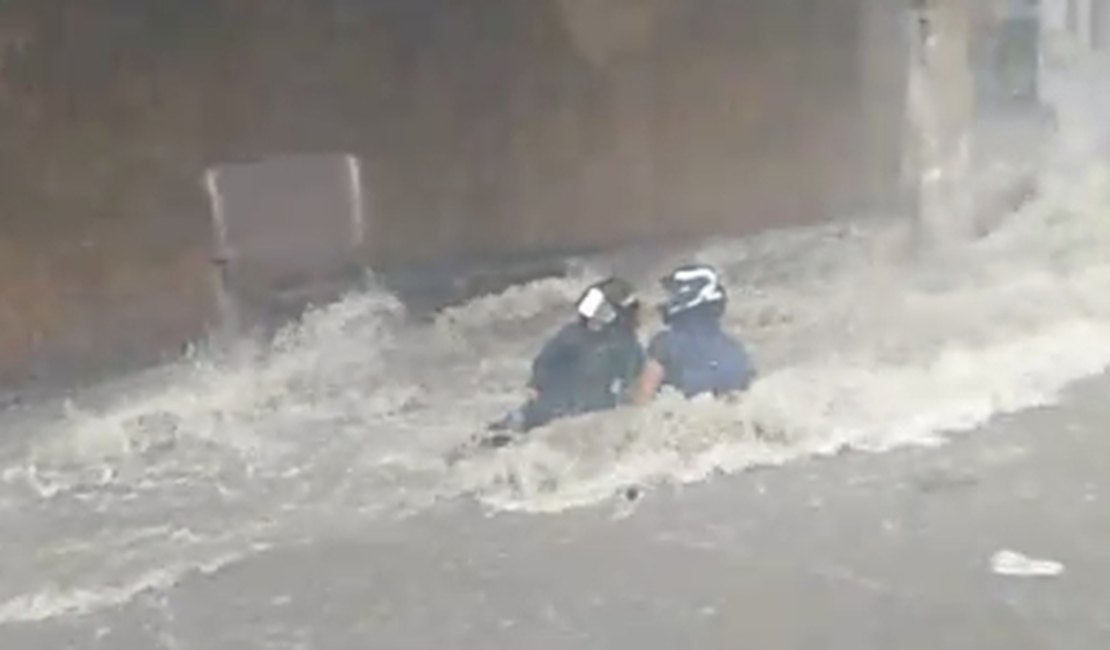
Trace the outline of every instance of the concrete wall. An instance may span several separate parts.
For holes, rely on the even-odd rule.
[[[84,4],[43,16],[35,34],[50,34],[56,43],[34,70],[56,71],[19,106],[23,127],[0,134],[4,191],[0,206],[0,383],[21,384],[34,374],[45,380],[68,380],[100,369],[147,363],[202,335],[213,316],[208,218],[199,181],[208,164],[296,152],[341,151],[360,155],[368,209],[366,262],[383,268],[409,267],[723,233],[740,234],[892,206],[898,201],[906,54],[900,3],[869,0],[335,0],[234,5],[240,13],[206,28],[211,40],[135,63],[110,48],[135,31],[135,11],[119,36],[113,19]],[[154,41],[159,54],[178,41]]]
[[[901,114],[898,70],[864,67],[883,55],[860,57],[865,11],[858,0],[700,0],[696,2],[588,2],[565,0],[559,13],[537,21],[533,9],[516,17],[495,49],[482,34],[418,56],[413,91],[404,105],[416,128],[400,128],[407,159],[400,166],[387,159],[370,164],[367,181],[376,203],[375,259],[388,262],[439,258],[443,256],[610,245],[633,239],[749,232],[762,228],[821,219],[887,199],[900,138],[889,117]],[[899,44],[885,38],[886,60],[899,60]],[[886,75],[882,83],[870,83],[865,75]],[[876,87],[898,99],[876,97]],[[437,141],[428,141],[429,124]]]

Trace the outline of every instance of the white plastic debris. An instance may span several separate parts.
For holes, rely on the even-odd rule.
[[[1052,560],[1032,558],[1011,550],[1000,550],[991,557],[991,564],[993,572],[999,575],[1015,577],[1053,577],[1061,575],[1065,569],[1064,564]]]

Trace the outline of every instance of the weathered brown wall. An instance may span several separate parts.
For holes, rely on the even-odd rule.
[[[178,0],[92,0],[83,4],[44,0],[0,21],[0,171],[0,383],[19,382],[37,367],[44,376],[69,377],[118,359],[148,360],[200,335],[211,318],[208,223],[198,179],[206,164],[290,152],[347,151],[361,155],[371,210],[369,261],[389,267],[482,256],[606,246],[634,240],[735,233],[810,221],[890,201],[896,185],[902,91],[898,67],[866,66],[861,51],[900,56],[903,43],[888,36],[881,48],[861,48],[865,4],[885,15],[900,11],[896,3],[856,0],[276,0],[263,3],[199,0],[184,12]]]
[[[40,383],[56,385],[139,367],[180,354],[186,345],[197,340],[211,321],[215,310],[210,298],[209,258],[206,246],[175,242],[160,235],[138,236],[134,231],[97,228],[88,240],[19,238],[0,241],[0,388]]]
[[[897,140],[870,149],[860,64],[860,3],[856,0],[712,0],[642,3],[598,3],[564,0],[574,11],[559,13],[558,7],[518,9],[499,41],[481,31],[453,33],[443,46],[418,53],[411,94],[401,100],[409,123],[398,130],[403,164],[384,159],[368,179],[380,221],[374,236],[378,258],[433,258],[448,254],[612,244],[630,239],[746,231],[816,219],[866,205],[888,179]]]

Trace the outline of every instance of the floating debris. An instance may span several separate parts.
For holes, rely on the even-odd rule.
[[[1065,569],[1063,564],[1052,560],[1032,558],[1011,550],[1001,550],[994,554],[991,559],[992,570],[995,574],[1013,577],[1053,577],[1061,575]]]

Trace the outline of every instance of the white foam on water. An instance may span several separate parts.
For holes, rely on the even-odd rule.
[[[125,604],[144,593],[169,589],[187,576],[199,574],[205,575],[214,573],[238,559],[239,555],[228,555],[205,563],[165,566],[150,570],[121,584],[113,583],[91,588],[58,589],[50,588],[30,594],[18,596],[0,604],[0,625],[19,623],[33,623],[64,616],[83,616],[105,609]]]
[[[736,402],[664,400],[639,412],[597,415],[555,424],[520,447],[476,459],[463,469],[460,482],[493,507],[547,513],[609,499],[631,485],[705,480],[710,475],[852,449],[879,452],[903,446],[942,444],[948,434],[975,429],[998,415],[1055,403],[1070,383],[1105,372],[1110,365],[1110,166],[1110,138],[1110,82],[1105,61],[1091,72],[1108,83],[1076,83],[1064,78],[1048,88],[1060,106],[1060,146],[1053,149],[1040,183],[1040,197],[1006,218],[993,234],[962,247],[898,263],[882,253],[890,237],[890,224],[860,222],[766,236],[708,247],[697,256],[724,269],[735,297],[729,324],[753,344],[763,375],[745,398]]]

